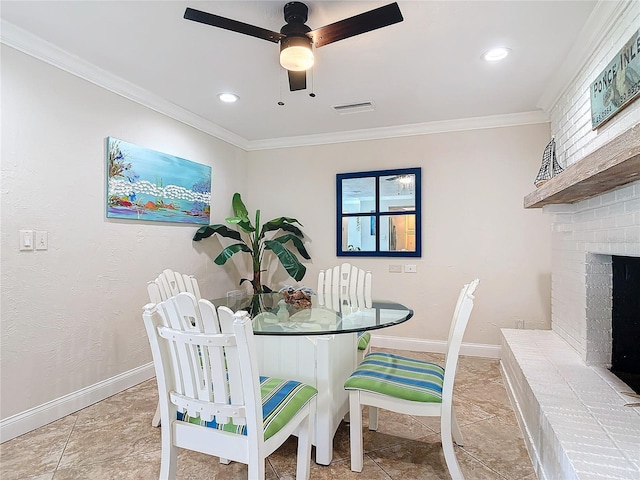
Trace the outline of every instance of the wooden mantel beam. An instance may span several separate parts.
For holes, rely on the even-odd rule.
[[[640,179],[640,124],[637,124],[609,142],[570,166],[558,175],[550,179],[539,188],[524,198],[524,208],[539,208],[549,204],[574,203],[608,191],[617,187]]]

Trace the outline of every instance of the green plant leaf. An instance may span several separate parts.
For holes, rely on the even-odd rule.
[[[303,225],[294,218],[281,217],[269,221],[265,223],[262,227],[261,234],[261,238],[263,238],[266,232],[281,229],[295,234],[301,238],[304,238],[302,231],[297,227],[292,224],[297,222],[299,225]]]
[[[296,256],[281,243],[275,240],[264,240],[265,249],[266,249],[274,252],[289,275],[297,281],[300,281],[304,276],[306,272],[306,267],[300,263]]]
[[[239,218],[245,221],[249,221],[247,209],[242,200],[240,194],[236,192],[233,196],[232,201],[232,207],[234,212],[234,216]]]
[[[257,229],[253,226],[248,219],[244,219],[237,217],[229,217],[224,220],[228,223],[238,225],[244,232],[249,233],[253,232]]]
[[[248,253],[252,253],[251,249],[247,245],[243,243],[237,243],[239,244],[234,244],[227,247],[215,258],[214,262],[218,265],[224,265],[228,259],[232,257],[236,253],[240,251],[246,252]]]
[[[206,226],[200,227],[195,234],[192,241],[199,241],[204,238],[207,238],[215,234],[228,238],[231,238],[240,241],[242,240],[239,232],[235,230],[230,229],[226,226],[222,224],[214,224]]]
[[[290,234],[285,234],[287,235],[282,235],[273,239],[273,240],[284,244],[290,241],[294,244],[297,250],[303,258],[310,260],[310,256],[306,250],[302,241],[298,236]]]

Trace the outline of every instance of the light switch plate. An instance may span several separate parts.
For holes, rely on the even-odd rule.
[[[400,265],[395,265],[391,264],[390,266],[389,264],[389,272],[392,273],[402,273],[402,266]]]
[[[30,251],[34,249],[34,230],[19,230],[19,249],[22,251]]]
[[[47,250],[48,248],[48,232],[46,231],[36,231],[35,234],[35,249],[38,250]]]
[[[417,273],[417,266],[414,264],[406,264],[404,267],[404,272],[407,273]]]

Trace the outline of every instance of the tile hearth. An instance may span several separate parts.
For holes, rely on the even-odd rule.
[[[153,379],[41,428],[6,442],[0,445],[0,480],[36,480],[119,479],[154,480],[158,478],[160,462],[160,430],[150,426],[156,403],[157,388]],[[466,480],[535,480],[535,474],[501,377],[497,360],[474,357],[461,357],[456,383],[455,402],[466,446],[455,450]],[[330,466],[319,466],[312,462],[311,480],[389,480],[448,479],[438,433],[438,419],[397,415],[381,411],[379,432],[364,431],[365,456],[364,469],[360,475],[349,470],[349,425],[341,424],[334,440],[334,459]],[[246,479],[246,467],[240,464],[220,465],[216,458],[181,450],[178,462],[178,480],[209,478],[229,480]],[[295,475],[295,439],[291,439],[267,459],[267,480],[292,480]],[[402,354],[442,363],[443,355],[395,351]]]
[[[545,330],[504,330],[503,332],[502,359],[501,364],[507,383],[507,390],[512,398],[538,478],[542,480],[575,479],[585,480],[606,479],[634,480],[640,478],[640,410],[624,406],[636,400],[621,393],[632,390],[605,368],[587,366],[577,353],[556,332]]]

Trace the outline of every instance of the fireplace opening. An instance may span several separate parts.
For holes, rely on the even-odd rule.
[[[611,371],[636,392],[640,394],[640,258],[636,257],[612,256],[613,285],[612,306],[612,348]]]

